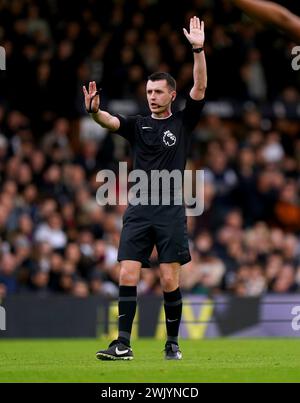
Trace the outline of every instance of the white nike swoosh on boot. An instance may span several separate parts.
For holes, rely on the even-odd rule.
[[[115,351],[117,355],[123,355],[129,352],[129,349],[120,351],[117,346]]]
[[[179,319],[170,320],[172,319],[167,319],[167,322],[174,322],[178,320]]]

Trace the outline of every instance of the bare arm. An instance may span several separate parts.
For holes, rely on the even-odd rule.
[[[118,118],[112,115],[105,111],[100,110],[100,96],[97,91],[96,84],[94,81],[89,83],[89,92],[84,85],[83,90],[85,98],[85,105],[90,114],[96,123],[107,129],[111,131],[117,131],[120,126],[120,122]]]
[[[102,126],[103,127],[111,131],[116,131],[118,130],[120,126],[120,122],[118,118],[108,113],[109,112],[99,110],[97,113],[92,113],[91,115],[95,122]]]
[[[199,100],[203,99],[205,97],[205,93],[207,85],[207,80],[206,63],[204,51],[203,50],[200,54],[196,53],[194,53],[194,65],[193,69],[194,85],[190,92],[190,95],[192,99]]]
[[[200,100],[204,98],[207,85],[207,73],[205,55],[203,50],[201,53],[194,53],[194,61],[193,74],[194,84],[190,92],[191,98],[195,100]],[[203,48],[204,44],[204,22],[199,20],[200,19],[196,17],[192,17],[190,20],[190,32],[188,33],[184,27],[184,33],[186,37],[191,44],[194,49]]]
[[[280,5],[270,1],[258,0],[231,0],[234,4],[247,14],[252,17],[253,17],[262,22],[272,24],[284,32],[291,37],[294,41],[300,41],[300,18],[294,14],[284,7]]]

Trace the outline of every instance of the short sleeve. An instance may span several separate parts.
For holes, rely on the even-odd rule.
[[[135,138],[136,124],[138,116],[130,116],[126,117],[122,115],[118,114],[114,115],[119,119],[120,123],[120,127],[119,128],[116,132],[116,134],[118,134],[126,139],[132,144],[135,142]]]
[[[194,100],[190,97],[187,98],[187,99],[185,108],[181,111],[182,113],[182,117],[183,125],[186,129],[190,131],[194,129],[200,119],[204,105],[205,105],[205,99],[199,100]]]

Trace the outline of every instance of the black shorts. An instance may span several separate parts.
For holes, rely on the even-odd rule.
[[[168,263],[177,262],[183,265],[191,260],[188,241],[185,208],[183,205],[161,206],[147,206],[139,205],[135,206],[129,205],[123,217],[123,227],[120,240],[118,255],[118,261],[127,260],[141,261],[143,267],[150,267],[149,259],[155,244],[157,250],[159,263]]]

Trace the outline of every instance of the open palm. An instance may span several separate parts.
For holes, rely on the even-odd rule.
[[[190,32],[189,32],[184,28],[183,27],[184,34],[193,47],[203,47],[204,42],[205,38],[204,31],[204,21],[199,22],[201,20],[197,17],[195,16],[190,19]]]

